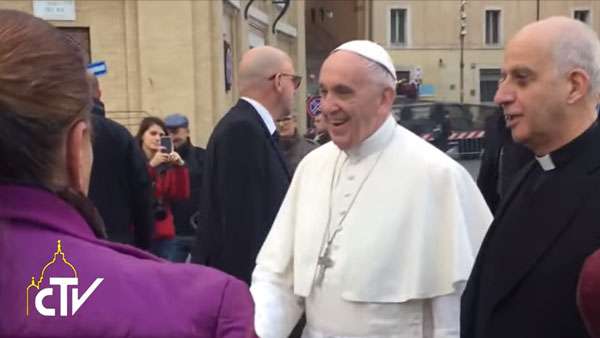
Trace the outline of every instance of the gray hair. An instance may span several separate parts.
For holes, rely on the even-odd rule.
[[[395,92],[396,85],[396,81],[388,71],[380,64],[376,62],[363,57],[363,58],[367,63],[367,68],[372,79],[377,83],[381,85],[385,88],[387,87],[392,88]]]
[[[576,68],[580,68],[587,73],[590,78],[590,84],[588,94],[595,96],[600,95],[600,42],[596,33],[587,25],[578,21],[575,23],[580,29],[569,30],[557,36],[553,51],[553,58],[560,74],[564,74]]]

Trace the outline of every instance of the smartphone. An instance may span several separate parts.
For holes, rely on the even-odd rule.
[[[160,140],[161,150],[161,152],[168,153],[174,152],[173,151],[173,145],[172,140],[170,136],[162,136]]]

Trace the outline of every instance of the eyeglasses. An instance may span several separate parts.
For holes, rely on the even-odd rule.
[[[274,80],[278,75],[282,76],[286,76],[290,77],[294,85],[295,89],[298,89],[302,81],[302,77],[298,75],[285,73],[277,73],[266,79],[270,80]]]

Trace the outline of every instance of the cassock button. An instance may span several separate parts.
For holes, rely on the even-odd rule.
[[[344,197],[347,198],[351,197],[351,193],[346,193],[345,192]]]
[[[355,176],[353,175],[349,175],[348,178],[348,180],[352,181],[353,179],[354,181]]]
[[[346,215],[347,211],[342,211],[338,214],[341,216],[342,216]]]

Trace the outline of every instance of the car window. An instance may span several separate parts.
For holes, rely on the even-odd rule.
[[[448,117],[450,122],[451,130],[456,131],[467,131],[473,129],[472,115],[469,111],[464,109],[464,106],[455,104],[453,105],[444,105],[444,109],[448,112]]]
[[[435,126],[435,122],[429,119],[429,106],[428,105],[424,106],[408,106],[400,108],[393,110],[395,118],[401,125],[410,130],[414,133],[420,135],[432,132]]]

